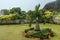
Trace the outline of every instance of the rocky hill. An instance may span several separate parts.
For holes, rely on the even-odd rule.
[[[43,9],[49,10],[53,10],[60,11],[60,0],[57,0],[46,4]]]

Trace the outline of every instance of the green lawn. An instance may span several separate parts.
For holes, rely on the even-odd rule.
[[[25,29],[29,28],[28,25],[29,24],[20,24],[22,25],[18,24],[16,25],[0,25],[0,40],[29,40],[29,38],[25,38],[23,35],[24,28]],[[50,24],[41,24],[40,27],[41,25],[41,29],[46,28],[51,28],[55,33],[56,34],[55,37],[51,38],[51,40],[60,40],[60,25]],[[34,24],[31,26],[34,27],[36,25]]]

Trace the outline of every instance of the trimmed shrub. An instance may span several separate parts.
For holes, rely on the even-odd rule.
[[[31,30],[30,29],[27,33],[27,37],[31,37],[40,38],[49,38],[49,36],[52,37],[54,36],[54,33],[51,29],[47,28],[39,31]]]
[[[18,20],[20,17],[16,14],[10,14],[8,15],[1,15],[0,18],[0,24],[6,24],[11,23],[15,23],[15,20]]]

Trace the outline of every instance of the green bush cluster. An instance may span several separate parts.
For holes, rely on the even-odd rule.
[[[20,17],[16,14],[11,14],[7,15],[1,15],[0,17],[0,21],[6,20],[5,21],[11,20],[15,20],[19,18]]]
[[[40,38],[48,38],[48,36],[49,34],[52,38],[54,35],[54,34],[52,30],[48,28],[46,29],[44,29],[39,31],[31,30],[27,32],[27,37],[31,37],[29,36]]]

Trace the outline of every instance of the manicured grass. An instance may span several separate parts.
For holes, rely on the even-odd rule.
[[[29,38],[25,38],[23,35],[23,31],[28,28],[29,28],[28,25],[29,24],[19,24],[15,25],[0,25],[0,40],[31,40]],[[50,24],[49,24],[45,23],[47,24],[43,24],[39,25],[41,26],[41,29],[47,28],[51,28],[55,33],[56,34],[55,37],[51,38],[51,40],[60,40],[60,25]],[[32,27],[35,27],[35,24],[33,24]]]

